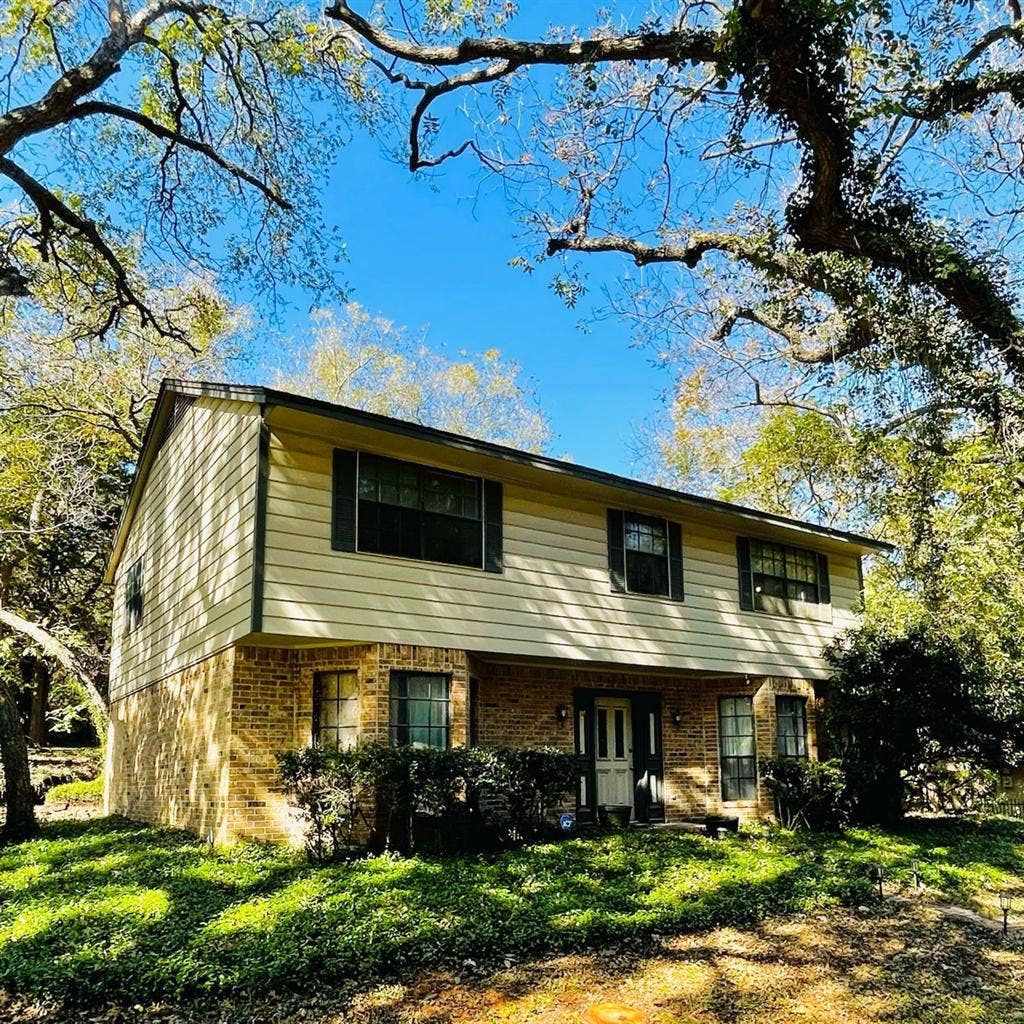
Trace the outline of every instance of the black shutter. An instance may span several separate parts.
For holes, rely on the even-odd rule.
[[[489,572],[498,573],[503,572],[503,487],[500,482],[485,480],[483,484],[484,506],[484,569]]]
[[[593,822],[597,820],[596,789],[594,707],[594,693],[576,690],[574,694],[573,711],[575,750],[577,761],[577,789],[576,796],[577,818],[580,822]]]
[[[754,599],[749,538],[737,537],[737,553],[739,581],[740,608],[746,610],[754,610]]]
[[[622,510],[608,509],[607,514],[608,555],[609,573],[612,590],[618,592],[626,592],[624,537],[624,525],[623,514]]]
[[[682,535],[680,523],[668,522],[669,572],[669,580],[670,596],[673,600],[682,601],[684,597],[683,564],[682,551]]]
[[[827,556],[819,553],[817,556],[818,562],[818,582],[819,604],[831,604],[829,569]]]
[[[349,551],[356,551],[356,524],[357,456],[355,452],[336,448],[333,454],[332,520],[331,546],[334,550]]]

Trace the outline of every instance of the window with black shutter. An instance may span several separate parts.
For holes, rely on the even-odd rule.
[[[126,577],[125,590],[125,629],[127,633],[131,633],[141,625],[143,620],[143,561],[140,557],[128,570]]]
[[[628,511],[609,510],[608,517],[609,542],[609,568],[613,589],[634,593],[682,599],[682,536],[680,527],[659,517]]]
[[[502,486],[498,482],[369,453],[340,451],[334,453],[334,489],[332,545],[336,550],[359,551],[485,569],[491,572],[502,572]]]

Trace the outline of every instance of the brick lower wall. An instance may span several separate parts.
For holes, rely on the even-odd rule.
[[[520,746],[550,745],[569,751],[575,749],[572,718],[559,724],[555,712],[560,705],[572,709],[575,688],[614,692],[656,692],[661,694],[666,816],[670,820],[698,814],[724,812],[749,817],[773,814],[771,794],[761,784],[756,802],[722,802],[718,754],[718,697],[753,696],[758,759],[774,757],[776,738],[775,695],[790,694],[807,697],[809,746],[813,757],[816,750],[816,722],[813,685],[805,680],[780,678],[745,678],[707,680],[661,675],[649,675],[514,664],[500,665],[481,663],[472,665],[472,675],[478,680],[477,737],[480,744],[504,744]],[[676,712],[682,717],[678,727],[671,722]]]
[[[356,670],[359,682],[361,738],[387,741],[392,670],[438,671],[451,677],[451,741],[455,746],[469,742],[469,678],[477,680],[477,702],[473,713],[478,743],[573,748],[573,721],[558,722],[557,707],[572,708],[574,689],[661,693],[665,804],[668,819],[721,810],[746,817],[771,814],[771,797],[762,786],[756,802],[722,804],[719,787],[717,697],[753,695],[759,759],[773,756],[775,744],[775,694],[794,693],[808,698],[808,726],[812,755],[816,747],[813,685],[800,679],[708,679],[476,661],[462,650],[383,644],[296,650],[246,646],[225,651],[121,700],[112,707],[106,795],[108,809],[134,818],[189,828],[222,842],[241,837],[295,841],[301,838],[302,823],[279,787],[276,752],[305,745],[311,741],[313,677],[319,671]]]
[[[228,817],[228,789],[231,737],[231,699],[234,652],[229,649],[112,703],[107,745],[104,804],[107,813],[119,813],[129,818],[190,829],[205,837],[212,832],[216,842],[226,842],[232,837]]]

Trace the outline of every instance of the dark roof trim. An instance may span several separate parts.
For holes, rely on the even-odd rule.
[[[341,405],[265,387],[215,382],[197,382],[168,379],[163,382],[144,441],[143,450],[118,532],[118,539],[123,545],[123,537],[135,499],[152,462],[151,442],[158,424],[166,416],[167,394],[178,394],[254,403],[266,409],[277,406],[442,445],[451,448],[495,458],[540,470],[699,508],[723,513],[738,518],[769,524],[836,541],[854,544],[878,551],[892,551],[892,544],[862,535],[818,525],[656,485],[514,448]],[[116,541],[107,574],[112,575],[120,549]]]

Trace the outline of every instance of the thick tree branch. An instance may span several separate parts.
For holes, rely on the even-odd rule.
[[[103,663],[100,657],[90,653],[83,657],[43,627],[27,619],[8,608],[0,605],[0,624],[32,640],[48,655],[54,659],[83,686],[98,715],[105,721],[108,716],[107,703],[96,685],[96,676],[89,662],[97,665]]]

